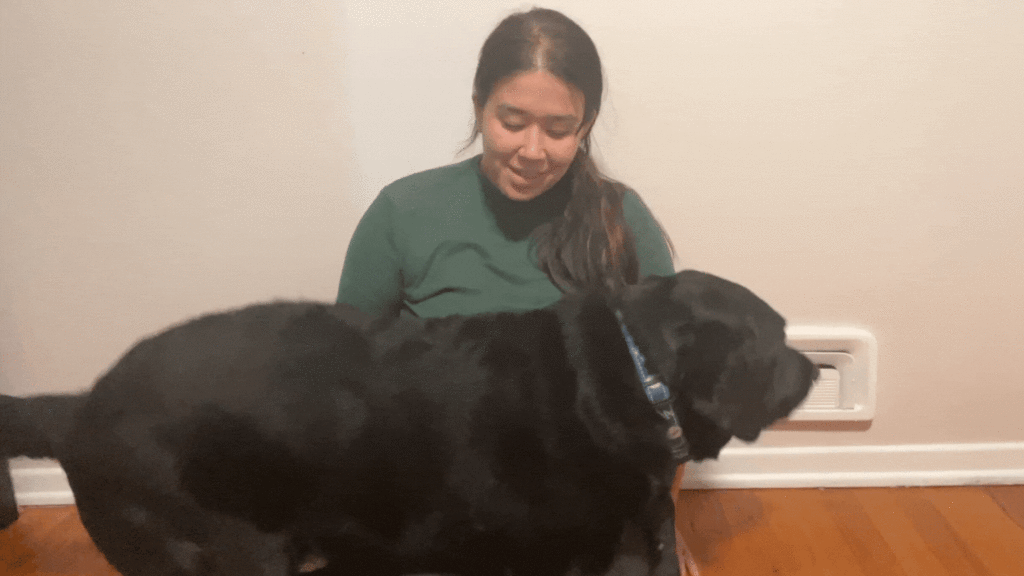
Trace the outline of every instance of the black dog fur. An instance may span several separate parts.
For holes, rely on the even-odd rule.
[[[785,344],[784,319],[744,287],[691,270],[668,277],[653,277],[614,296],[572,295],[546,310],[430,320],[376,320],[347,307],[308,303],[271,303],[202,317],[139,342],[85,395],[0,398],[0,456],[56,457],[66,471],[85,527],[108,560],[125,576],[281,575],[298,573],[302,558],[313,550],[328,562],[316,574],[396,575],[421,571],[490,576],[634,573],[678,576],[669,485],[676,466],[665,439],[666,423],[645,397],[614,313],[618,309],[651,368],[668,384],[692,459],[714,458],[733,435],[749,441],[801,403],[818,371],[810,361]]]

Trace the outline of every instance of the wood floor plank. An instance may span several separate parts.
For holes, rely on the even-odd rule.
[[[0,532],[0,574],[7,576],[119,576],[96,548],[86,532],[74,507],[30,507],[22,510],[21,518],[7,530]]]
[[[765,490],[681,491],[677,507],[677,524],[705,576],[777,574],[797,575],[920,576],[958,575],[1024,576],[1024,531],[988,494],[986,489],[967,487],[948,488],[858,489],[794,491],[786,490]],[[1024,486],[1001,490],[1002,506],[1009,508],[1024,500]]]
[[[860,576],[865,573],[902,576],[901,572],[888,569],[882,563],[882,571],[865,572],[864,563],[857,558],[837,519],[827,507],[819,490],[773,490],[769,491],[729,491],[707,492],[681,497],[679,519],[680,531],[705,575],[745,574],[750,576],[783,574],[800,575]],[[879,567],[869,559],[867,570]]]
[[[765,506],[765,513],[772,530],[781,546],[785,548],[790,560],[785,573],[799,575],[858,576],[862,573],[856,556],[824,503],[822,491],[813,489],[765,491],[761,496]]]
[[[902,511],[897,493],[893,491],[877,491],[867,490],[854,493],[856,498],[878,532],[894,553],[898,560],[900,568],[909,576],[941,576],[949,574],[938,559],[934,555],[928,545],[917,532],[909,518]]]
[[[676,505],[676,527],[678,535],[684,540],[698,564],[704,566],[711,564],[716,558],[719,543],[731,541],[733,537],[733,532],[725,516],[722,503],[718,496],[720,491],[708,490],[687,490],[679,492]]]
[[[956,544],[963,551],[965,558],[976,559],[977,566],[972,559],[972,566],[982,574],[997,574],[1024,573],[1024,532],[982,488],[937,488],[919,493],[925,499],[944,517],[946,525],[958,536]]]
[[[1012,485],[1010,486],[987,486],[982,489],[999,504],[1003,511],[1024,530],[1024,485]]]
[[[677,530],[689,547],[704,576],[715,576],[721,574],[736,574],[735,570],[742,570],[744,574],[757,575],[760,567],[767,563],[762,560],[777,546],[772,542],[766,542],[763,506],[757,494],[751,491],[735,490],[709,490],[705,491],[684,491],[680,494],[677,506]],[[748,559],[762,559],[748,564]]]
[[[762,495],[755,493],[739,493],[726,491],[718,496],[723,504],[723,511],[734,532],[732,542],[720,543],[723,562],[717,572],[710,572],[715,576],[741,573],[758,576],[775,573],[780,574],[788,574],[799,567],[797,560],[787,546],[787,540],[772,529],[769,516],[767,516]]]
[[[902,501],[902,505],[918,532],[924,539],[934,554],[948,571],[966,576],[984,576],[990,574],[978,555],[959,534],[929,495],[932,491],[910,490]],[[951,506],[963,505],[962,499],[958,498],[950,502]]]
[[[930,489],[891,489],[887,490],[865,490],[857,494],[878,529],[897,555],[904,570],[908,575],[935,575],[966,576],[976,574],[990,574],[974,553],[967,548],[942,514],[921,494]]]
[[[755,490],[681,491],[677,500],[677,529],[689,546],[704,576],[1024,576],[1024,508],[1024,486],[891,489]],[[73,507],[23,509],[21,520],[0,534],[0,576],[118,576],[92,544]]]
[[[868,574],[880,576],[908,576],[897,555],[876,526],[858,498],[856,490],[821,490],[820,494],[822,498],[824,507],[832,517],[842,537],[849,547],[861,574]]]

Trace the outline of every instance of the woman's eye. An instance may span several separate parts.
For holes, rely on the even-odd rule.
[[[524,128],[526,126],[523,124],[503,122],[504,128],[511,131],[518,131]]]

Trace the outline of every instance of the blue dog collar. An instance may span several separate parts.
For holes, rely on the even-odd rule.
[[[665,420],[667,425],[666,438],[674,459],[681,463],[690,460],[688,445],[684,436],[676,414],[672,406],[670,390],[657,376],[647,371],[645,358],[639,349],[624,323],[621,311],[614,311],[631,356],[638,376],[648,399],[660,416]]]

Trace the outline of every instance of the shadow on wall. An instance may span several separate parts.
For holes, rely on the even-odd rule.
[[[867,431],[872,427],[873,421],[796,421],[782,420],[771,427],[770,430],[777,431],[797,431],[820,432],[862,432]]]

